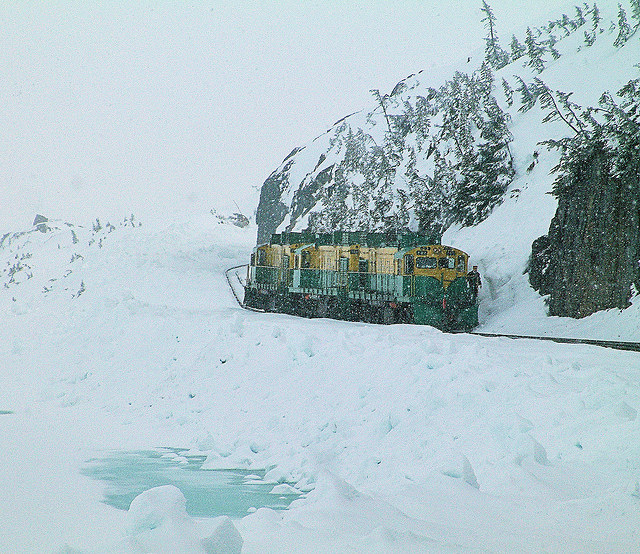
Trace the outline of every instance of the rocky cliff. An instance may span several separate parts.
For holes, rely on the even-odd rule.
[[[634,291],[640,289],[640,79],[631,82],[619,92],[620,100],[604,94],[599,110],[587,109],[571,121],[579,133],[557,144],[563,151],[555,188],[559,207],[550,225],[549,233],[533,242],[529,281],[541,294],[549,295],[549,314],[580,318],[607,308],[626,308]],[[602,113],[601,121],[595,118]]]

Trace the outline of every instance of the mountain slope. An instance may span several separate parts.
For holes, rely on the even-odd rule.
[[[419,73],[400,82],[389,95],[381,96],[374,90],[374,104],[368,109],[345,118],[312,142],[294,150],[264,183],[257,212],[258,243],[266,241],[275,230],[309,230],[405,228],[444,232],[444,242],[468,251],[484,275],[486,286],[481,297],[481,320],[488,329],[506,328],[493,320],[507,310],[537,298],[521,275],[526,269],[534,240],[547,233],[558,203],[550,194],[556,176],[550,172],[559,162],[560,154],[539,143],[570,136],[573,130],[559,118],[542,124],[549,112],[535,96],[526,97],[522,84],[535,93],[538,78],[552,91],[572,92],[571,101],[583,106],[595,106],[604,91],[616,92],[631,79],[640,76],[637,61],[640,33],[633,34],[624,45],[615,45],[619,35],[615,5],[601,8],[601,20],[594,32],[593,13],[584,9],[583,23],[572,28],[561,19],[538,30],[537,41],[552,49],[543,56],[544,67],[539,73],[526,55],[494,72],[486,64],[468,74],[458,70],[442,87],[434,87],[429,77]],[[511,331],[518,332],[517,325],[509,325]]]

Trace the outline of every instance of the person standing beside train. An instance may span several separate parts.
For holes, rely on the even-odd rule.
[[[476,299],[480,288],[482,287],[482,283],[480,275],[478,271],[478,266],[474,265],[471,271],[468,272],[467,277],[467,281],[472,293],[474,300]]]

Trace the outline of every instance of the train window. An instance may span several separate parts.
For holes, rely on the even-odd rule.
[[[256,258],[255,253],[252,253],[251,256],[251,260],[250,262],[251,266],[255,266],[256,265],[255,260],[256,262]]]
[[[455,258],[453,257],[443,257],[438,259],[438,264],[439,268],[446,269],[454,269],[455,267]]]
[[[466,267],[465,260],[464,256],[460,256],[459,258],[458,256],[457,271],[462,272],[466,272]]]
[[[266,264],[266,251],[264,250],[258,250],[257,263],[258,266],[265,266]]]
[[[416,261],[416,267],[419,269],[435,269],[437,266],[437,259],[432,257],[417,256]]]
[[[413,255],[407,254],[404,257],[404,273],[408,275],[410,275],[414,273],[414,259]]]
[[[311,262],[310,257],[311,259],[310,253],[307,251],[302,252],[301,268],[310,268],[311,266]]]

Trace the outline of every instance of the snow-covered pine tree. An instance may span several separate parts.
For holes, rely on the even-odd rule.
[[[601,20],[601,17],[599,9],[595,1],[591,12],[592,28],[594,35],[597,34]],[[602,32],[602,29],[599,30]]]
[[[448,143],[452,145],[458,157],[462,158],[469,149],[474,140],[471,128],[472,121],[470,114],[474,112],[479,99],[472,91],[472,79],[464,73],[456,72],[452,80],[447,82],[442,88],[439,95],[441,99],[440,112],[442,116],[442,124],[438,139],[444,143]]]
[[[490,94],[493,88],[494,78],[491,68],[490,64],[485,60],[481,65],[478,83],[480,85],[484,88],[484,94]]]
[[[513,104],[513,97],[514,91],[511,87],[508,81],[504,78],[502,78],[502,84],[505,97],[508,107],[511,107]]]
[[[558,60],[561,56],[555,47],[556,42],[557,44],[557,39],[554,34],[550,34],[549,38],[544,42],[544,45],[548,50],[551,54],[554,60]]]
[[[606,122],[604,126],[612,152],[615,152],[612,175],[616,179],[624,181],[624,188],[637,198],[636,208],[640,209],[640,158],[638,154],[640,150],[640,78],[629,82],[618,93],[622,101],[619,107],[610,94],[605,93],[600,100],[600,105],[604,110]]]
[[[640,0],[630,0],[631,8],[631,18],[635,20],[634,29],[634,33],[640,26]]]
[[[626,13],[621,4],[618,4],[619,11],[618,12],[618,35],[614,41],[613,45],[618,48],[622,47],[627,41],[633,33],[633,32],[627,20]]]
[[[527,27],[525,45],[526,43],[528,60],[526,65],[533,68],[537,73],[541,73],[544,69],[545,65],[543,57],[545,51],[543,46],[537,42],[530,27]]]
[[[380,106],[384,115],[385,120],[387,125],[389,135],[392,134],[391,124],[389,118],[388,113],[387,115],[386,105],[389,99],[389,95],[381,95],[379,89],[372,89],[370,92],[376,100]]]
[[[430,119],[434,114],[434,110],[427,99],[423,96],[418,95],[415,99],[415,104],[411,104],[408,100],[404,102],[404,113],[406,114],[411,130],[415,134],[417,145],[420,149],[423,144],[429,137],[430,125]]]
[[[578,114],[577,110],[582,109],[568,99],[573,93],[566,93],[559,91],[551,91],[545,83],[540,78],[534,78],[534,82],[533,87],[535,91],[535,95],[540,98],[541,107],[549,111],[542,121],[544,123],[551,121],[561,120],[577,134],[585,134],[585,127]]]
[[[514,175],[511,156],[508,145],[513,138],[507,126],[507,116],[499,107],[494,98],[490,97],[486,101],[484,106],[486,119],[482,123],[480,136],[481,141],[473,151],[468,153],[461,167],[461,172],[463,179],[457,198],[456,214],[458,220],[464,225],[473,225],[485,219],[494,207],[499,203]]]
[[[444,232],[456,219],[453,202],[457,194],[458,184],[455,170],[438,149],[434,147],[434,168],[433,179],[426,179],[422,181],[420,190],[416,186],[416,192],[421,191],[421,193],[416,195],[416,212],[419,222],[419,229],[428,234],[432,233],[441,236]]]
[[[568,15],[563,13],[561,21],[559,22],[559,26],[566,32],[566,36],[568,36],[577,29],[577,24],[573,20],[568,17]]]
[[[521,58],[522,56],[526,54],[526,47],[520,43],[515,35],[512,35],[510,46],[511,50],[511,59],[514,61]]]
[[[589,47],[593,45],[596,39],[596,32],[594,31],[590,33],[588,31],[584,31],[584,42],[587,47]]]
[[[481,10],[485,16],[480,20],[485,23],[485,26],[489,34],[485,39],[485,57],[492,67],[497,70],[506,66],[510,61],[508,53],[502,49],[499,43],[496,27],[496,19],[488,3],[484,0]]]
[[[535,104],[537,98],[535,94],[530,90],[528,86],[522,78],[518,76],[514,76],[520,83],[518,87],[516,87],[516,91],[520,93],[520,98],[521,106],[519,109],[520,112],[526,112],[530,110]]]

